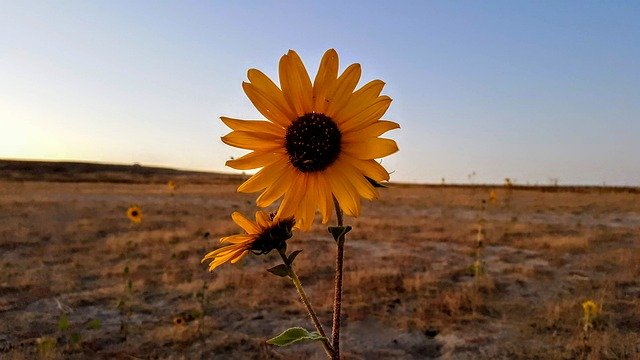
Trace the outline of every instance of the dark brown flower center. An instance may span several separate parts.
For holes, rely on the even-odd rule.
[[[340,153],[341,145],[341,134],[335,122],[330,118],[323,114],[317,113],[308,113],[295,120],[287,129],[285,140],[285,147],[292,165],[302,172],[313,172],[323,170],[332,164],[337,158]]]
[[[268,253],[274,249],[286,248],[286,241],[292,237],[292,229],[295,223],[294,218],[290,218],[279,221],[270,227],[264,230],[252,244],[251,247],[251,251],[255,254],[259,255]]]
[[[131,214],[133,217],[137,217],[138,216],[138,212],[134,210],[131,212]]]

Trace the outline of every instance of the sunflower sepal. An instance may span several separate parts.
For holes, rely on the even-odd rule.
[[[287,263],[290,267],[293,263],[293,262],[298,255],[303,251],[301,250],[294,250],[287,258]]]
[[[282,277],[290,277],[290,267],[284,264],[281,264],[268,269],[267,270],[267,271],[277,276]]]
[[[369,177],[365,176],[365,179],[375,188],[387,188],[387,186],[383,184],[382,184],[375,180]]]
[[[293,327],[286,330],[280,334],[266,341],[268,344],[275,345],[281,347],[288,346],[301,341],[325,341],[327,338],[321,335],[316,331],[311,332],[301,327]]]
[[[331,234],[336,242],[339,242],[341,238],[344,242],[344,237],[349,231],[353,230],[351,226],[347,225],[348,226],[332,226],[328,227],[328,230]]]

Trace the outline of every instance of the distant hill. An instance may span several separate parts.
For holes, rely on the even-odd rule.
[[[40,181],[63,182],[96,182],[119,183],[166,183],[170,180],[186,183],[199,184],[219,184],[238,183],[247,179],[247,175],[191,171],[168,168],[143,166],[138,164],[130,165],[93,163],[83,162],[64,162],[5,160],[0,159],[0,181]],[[606,192],[640,193],[640,187],[626,186],[609,186],[561,185],[557,186],[519,185],[515,184],[511,189],[515,191],[520,190],[552,192],[581,192],[586,193],[595,191]],[[397,187],[427,187],[483,189],[487,191],[493,189],[507,189],[501,184],[423,184],[389,183],[388,186]]]
[[[209,172],[203,172],[179,170],[168,168],[143,166],[138,164],[130,165],[107,164],[80,162],[57,162],[39,161],[5,160],[0,159],[0,180],[27,181],[89,182],[143,183],[165,183],[171,180],[177,181],[189,179],[189,183],[221,183],[238,182],[247,177],[240,175]]]

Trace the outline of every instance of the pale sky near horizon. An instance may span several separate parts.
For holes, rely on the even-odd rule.
[[[400,152],[382,160],[395,181],[500,183],[508,176],[518,183],[547,184],[555,177],[562,184],[640,185],[640,2],[550,1],[397,1],[255,1],[93,1],[1,1],[0,6],[0,158],[93,161],[165,166],[174,168],[233,172],[223,162],[247,152],[224,145],[219,138],[229,132],[218,117],[261,118],[241,89],[248,68],[257,68],[276,80],[278,59],[289,49],[297,50],[313,78],[322,55],[329,47],[338,50],[341,70],[355,61],[362,65],[362,83],[379,78],[386,82],[385,93],[395,100],[384,118],[398,122],[402,128],[385,134],[398,142]]]

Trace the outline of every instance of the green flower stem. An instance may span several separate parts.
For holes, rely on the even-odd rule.
[[[323,347],[328,356],[333,359],[334,357],[334,352],[333,348],[330,343],[316,314],[304,290],[300,280],[294,270],[293,265],[289,263],[284,249],[277,249],[285,265],[288,269],[289,275],[297,291],[309,314],[315,327],[319,334],[323,337],[322,341]]]
[[[345,233],[343,233],[337,240],[336,272],[335,279],[334,302],[332,328],[332,342],[334,351],[332,359],[339,360],[340,358],[340,349],[339,345],[340,339],[341,302],[342,298],[343,274],[344,251]],[[343,227],[343,213],[337,200],[334,196],[333,199],[336,211],[338,226]]]

